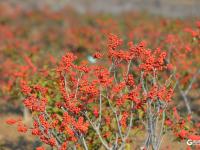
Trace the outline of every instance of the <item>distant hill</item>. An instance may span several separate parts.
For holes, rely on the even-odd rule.
[[[6,2],[11,2],[15,4],[18,4],[24,7],[28,8],[43,7],[46,3],[54,9],[58,9],[64,6],[65,5],[69,5],[76,9],[79,12],[83,13],[88,11],[97,12],[105,12],[117,14],[126,11],[146,11],[154,14],[172,17],[193,17],[197,16],[200,17],[200,0],[6,0]],[[0,0],[0,3],[5,2],[5,0]]]

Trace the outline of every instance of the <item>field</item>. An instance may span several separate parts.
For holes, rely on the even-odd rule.
[[[192,144],[188,145],[186,140],[200,141],[200,30],[200,18],[193,16],[181,19],[162,17],[142,12],[138,13],[130,11],[121,13],[79,13],[69,6],[63,6],[56,11],[49,7],[26,9],[17,6],[0,3],[0,123],[0,150],[32,150],[57,149],[62,150],[67,149],[116,150],[120,149],[133,150],[141,149],[182,150],[199,149],[199,145]]]

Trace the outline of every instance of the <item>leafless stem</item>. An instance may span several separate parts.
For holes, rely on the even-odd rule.
[[[132,111],[134,104],[133,106],[133,102],[131,102],[131,111],[130,109],[131,113],[130,120],[127,131],[125,135],[122,140],[122,143],[119,149],[120,150],[122,150],[125,146],[126,140],[128,137],[130,133],[132,126],[133,116],[133,112]]]
[[[176,77],[175,78],[177,82],[178,88],[179,91],[186,105],[186,106],[188,113],[188,114],[192,114],[192,112],[189,102],[187,95],[195,81],[200,72],[200,69],[198,69],[198,70],[193,76],[186,90],[182,90],[180,86],[180,83]]]
[[[130,120],[128,128],[126,135],[124,139],[126,140],[128,137],[130,133],[132,126],[133,122],[132,124],[133,118],[133,109],[132,111],[134,104],[133,106],[133,102],[131,102],[131,111],[130,109],[131,113]]]
[[[52,134],[56,139],[58,143],[62,143],[60,139],[57,135],[53,129],[50,130],[50,131]],[[52,122],[53,122],[51,118],[45,109],[44,115],[46,116],[46,119],[48,119]]]
[[[116,139],[115,138],[115,143],[113,147],[113,148],[117,148],[118,146],[118,134],[117,132],[115,137]]]
[[[98,128],[99,128],[101,124],[102,114],[102,101],[101,90],[101,86],[99,92],[100,92],[99,97],[99,121]]]
[[[38,117],[36,117],[37,123],[38,121],[40,131],[41,131],[46,138],[49,139],[51,138],[51,135],[55,137],[56,139],[56,145],[59,150],[60,146],[59,142],[58,137],[53,135],[49,130],[47,136],[44,131],[45,128],[43,127]]]
[[[153,84],[156,85],[156,69],[153,69]]]
[[[83,145],[85,150],[88,150],[88,147],[84,137],[83,135],[82,138],[81,137]]]
[[[69,95],[68,91],[69,93],[69,88],[67,86],[67,82],[66,75],[63,75],[64,81],[65,86],[64,84],[65,88],[65,90],[67,94],[67,95],[69,99]]]
[[[183,99],[186,105],[186,106],[188,113],[188,114],[192,114],[191,108],[187,97],[184,91],[181,89],[179,84],[178,83],[178,88]]]
[[[131,64],[131,59],[128,64],[126,75],[126,78],[128,76]]]
[[[191,89],[193,84],[195,81],[197,77],[200,72],[200,69],[198,69],[198,70],[193,76],[188,87],[187,88],[184,92],[185,95],[187,95],[190,90]]]
[[[80,76],[78,79],[76,87],[75,95],[75,99],[76,99],[78,90],[79,88],[79,83],[81,79],[82,75],[82,72]]]
[[[144,84],[144,80],[143,75],[145,73],[141,72],[141,76],[140,80],[142,81],[140,81],[142,84],[142,88],[145,93],[146,95],[147,93],[147,91]]]
[[[85,116],[94,130],[95,130],[100,140],[103,145],[107,150],[111,150],[111,149],[108,145],[108,144],[102,137],[100,131],[98,127],[97,128],[95,124],[93,124],[93,123],[89,117],[87,113],[88,112],[85,112]]]
[[[156,145],[156,150],[159,150],[162,140],[163,136],[162,137],[164,124],[165,118],[165,110],[163,110],[162,118],[161,129],[160,130],[160,134],[158,138],[157,147]]]
[[[116,110],[114,110],[113,106],[111,104],[109,99],[107,98],[109,105],[113,113],[114,113],[117,124],[119,134],[122,140],[124,140],[124,139],[122,132],[121,127],[118,116]]]

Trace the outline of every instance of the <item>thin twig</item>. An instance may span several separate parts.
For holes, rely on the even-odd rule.
[[[111,150],[111,149],[108,145],[107,143],[102,137],[98,127],[95,126],[89,117],[87,113],[88,112],[85,112],[85,116],[91,125],[94,130],[95,130],[100,140],[103,145],[107,150]]]
[[[75,95],[75,99],[76,99],[78,90],[79,88],[79,83],[81,79],[83,73],[81,73],[80,77],[78,79],[76,87]]]
[[[200,72],[200,69],[198,69],[198,70],[194,75],[188,87],[184,92],[185,95],[187,95],[190,90],[191,89],[193,84],[195,81],[197,77]]]
[[[102,116],[102,99],[101,92],[101,88],[100,86],[99,93],[100,91],[99,98],[99,121],[98,128],[100,128]]]

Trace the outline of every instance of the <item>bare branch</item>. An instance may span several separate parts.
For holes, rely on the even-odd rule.
[[[83,145],[85,150],[88,150],[88,147],[85,140],[84,136],[82,134],[82,137],[81,137]]]
[[[159,150],[162,140],[163,136],[162,137],[164,125],[165,117],[165,110],[163,110],[162,119],[161,127],[160,134],[158,138],[159,141],[158,142],[156,148],[156,150]]]
[[[132,110],[134,105],[133,104],[133,100],[131,103],[131,113],[130,120],[128,128],[126,135],[124,139],[126,140],[128,137],[130,133],[132,127],[133,115],[133,110]]]
[[[76,99],[79,86],[79,83],[81,79],[83,73],[81,73],[80,77],[78,79],[76,88],[75,95],[75,99]]]
[[[188,87],[184,92],[185,95],[187,95],[190,90],[191,89],[193,84],[195,81],[197,77],[200,72],[200,69],[198,69],[198,70],[194,75],[191,81],[190,82],[189,86]]]
[[[121,128],[119,121],[119,120],[116,110],[114,110],[113,106],[112,106],[108,97],[105,96],[103,97],[106,97],[106,98],[113,113],[114,113],[117,124],[119,134],[122,140],[124,140],[124,139]]]
[[[98,127],[95,126],[89,117],[87,113],[88,112],[85,112],[85,116],[91,125],[94,130],[95,130],[100,140],[103,145],[107,150],[111,150],[111,149],[108,145],[108,144],[102,137]]]
[[[147,93],[147,91],[144,84],[144,80],[143,75],[145,73],[141,72],[141,76],[140,81],[142,84],[142,88],[145,93],[146,95]]]
[[[128,76],[131,64],[131,60],[132,61],[131,59],[128,64],[126,75],[126,78]]]
[[[98,128],[100,128],[102,116],[102,99],[101,92],[101,88],[100,86],[99,93],[100,91],[99,98],[99,121]]]
[[[68,91],[69,93],[69,88],[67,86],[67,82],[66,75],[63,75],[64,81],[65,86],[64,84],[65,88],[65,90],[67,94],[67,95],[69,99],[69,95]]]

